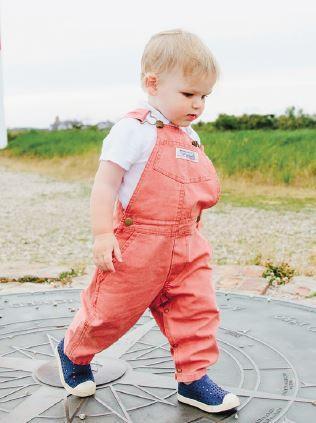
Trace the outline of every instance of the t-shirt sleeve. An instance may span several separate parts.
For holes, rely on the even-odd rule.
[[[137,119],[131,118],[123,118],[116,122],[112,127],[108,135],[104,138],[101,152],[99,160],[109,160],[116,163],[126,170],[130,170],[131,165],[138,161],[142,153],[142,139],[140,129],[140,123]]]

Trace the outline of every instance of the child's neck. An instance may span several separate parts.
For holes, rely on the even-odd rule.
[[[159,110],[159,106],[156,105],[154,100],[150,97],[148,97],[147,101],[149,105],[150,105],[154,108],[165,117],[168,121],[169,122],[174,125],[176,126],[180,126],[178,125],[177,125],[172,122]]]
[[[154,100],[152,100],[149,96],[147,100],[147,101],[149,105],[150,105],[158,111],[164,116],[162,112],[160,111],[158,106],[156,105]],[[169,119],[165,116],[166,120],[167,118],[169,122]]]

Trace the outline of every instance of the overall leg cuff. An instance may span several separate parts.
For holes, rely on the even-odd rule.
[[[175,375],[175,379],[179,382],[189,382],[197,380],[204,376],[206,373],[206,369],[202,369],[202,370],[190,373],[182,373],[181,369],[177,369]]]
[[[74,363],[78,365],[85,365],[90,364],[94,356],[95,355],[89,355],[85,357],[78,358],[74,353],[73,355],[74,349],[71,350],[70,353],[68,351],[65,345],[64,349],[64,352],[67,357]]]

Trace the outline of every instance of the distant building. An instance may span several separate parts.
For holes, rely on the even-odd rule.
[[[99,130],[108,129],[106,128],[110,128],[115,124],[111,121],[107,120],[105,121],[103,121],[96,124],[96,126],[97,126]]]
[[[54,123],[50,126],[50,129],[53,131],[60,130],[71,129],[75,128],[79,129],[83,126],[82,122],[81,122],[77,120],[69,120],[61,121],[59,118],[59,116],[56,116]]]
[[[76,120],[67,120],[61,121],[57,115],[55,118],[54,124],[50,125],[50,130],[54,131],[61,130],[71,129],[75,128],[80,129],[85,129],[91,127],[91,126],[96,127],[100,130],[111,128],[114,124],[114,123],[108,120],[100,122],[99,122],[95,125],[90,125],[84,124],[80,121]]]

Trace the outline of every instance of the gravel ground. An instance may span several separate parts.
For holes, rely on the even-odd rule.
[[[92,264],[92,236],[90,227],[89,198],[92,184],[73,182],[62,182],[35,174],[23,172],[18,173],[0,166],[1,201],[0,214],[0,265],[13,262],[24,263],[40,263],[52,265],[61,265]],[[307,267],[314,248],[313,241],[315,239],[316,217],[315,211],[306,209],[298,212],[290,211],[269,211],[251,207],[239,207],[218,203],[217,206],[203,212],[203,224],[202,231],[212,244],[214,264],[237,263],[242,264],[253,263],[253,259],[260,253],[265,258],[270,257],[274,260],[286,260],[302,273]]]
[[[238,207],[219,203],[213,208],[204,213],[203,230],[212,245],[214,261],[218,264],[228,264],[232,263],[243,264],[255,264],[256,256],[261,255],[264,260],[271,258],[275,264],[285,260],[296,269],[299,274],[316,274],[316,267],[311,258],[316,256],[315,242],[316,238],[316,210],[308,209],[297,211],[284,211],[265,210],[253,207]]]

